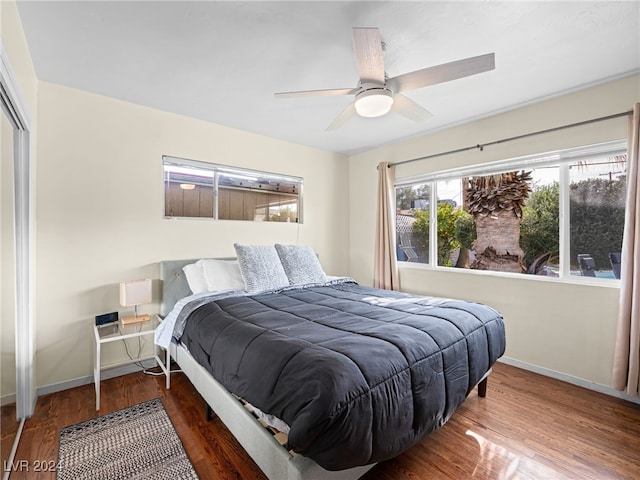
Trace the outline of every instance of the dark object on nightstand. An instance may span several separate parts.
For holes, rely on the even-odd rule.
[[[116,322],[119,320],[118,312],[112,312],[107,314],[97,315],[95,318],[95,325],[100,326]]]

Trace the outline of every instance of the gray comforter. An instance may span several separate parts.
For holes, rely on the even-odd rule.
[[[263,411],[279,417],[290,426],[288,448],[313,459],[327,470],[338,470],[377,462],[394,457],[446,422],[505,349],[504,325],[500,314],[488,306],[461,301],[416,296],[344,283],[335,285],[288,289],[279,292],[219,299],[198,307],[190,314],[181,339],[198,362],[210,371],[219,382]]]

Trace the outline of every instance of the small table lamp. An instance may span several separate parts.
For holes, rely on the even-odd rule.
[[[120,305],[127,307],[134,306],[135,312],[134,316],[123,317],[121,321],[123,325],[140,322],[148,321],[151,317],[146,314],[139,316],[137,314],[137,305],[152,303],[152,284],[151,279],[145,279],[143,280],[137,280],[121,282],[120,285]]]

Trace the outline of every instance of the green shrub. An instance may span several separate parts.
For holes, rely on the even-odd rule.
[[[437,214],[438,216],[437,222],[438,226],[438,265],[451,266],[450,255],[455,249],[460,247],[460,243],[456,237],[456,229],[455,225],[456,221],[461,215],[470,215],[459,209],[457,209],[451,204],[447,202],[442,202],[438,204]],[[415,217],[416,219],[413,225],[413,231],[415,239],[421,249],[428,250],[429,246],[429,211],[415,211]]]
[[[462,248],[471,249],[473,241],[477,238],[476,226],[475,221],[472,215],[466,212],[462,211],[455,221],[455,237]]]
[[[620,251],[624,225],[624,199],[626,184],[624,177],[616,181],[594,178],[571,184],[570,217],[570,263],[577,269],[577,255],[584,253],[592,256],[598,268],[609,269],[608,253]],[[523,211],[523,217],[521,225],[521,245],[525,253],[525,264],[530,265],[533,260],[540,255],[550,252],[556,257],[559,252],[559,185],[555,184],[538,188],[532,193]]]
[[[559,184],[555,181],[554,184],[536,188],[531,194],[524,208],[520,232],[520,244],[525,253],[524,262],[528,267],[536,257],[550,252],[556,257],[559,253]]]

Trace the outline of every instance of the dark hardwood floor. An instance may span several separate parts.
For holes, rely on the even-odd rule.
[[[19,425],[19,422],[16,418],[16,406],[15,403],[1,407],[0,412],[0,460],[4,466],[10,454]]]
[[[480,398],[473,392],[445,426],[428,436],[418,445],[396,458],[378,465],[365,475],[364,480],[480,479],[640,479],[640,406],[503,364],[497,364],[489,380],[487,398]],[[266,478],[217,418],[206,422],[204,401],[181,373],[173,374],[171,390],[165,391],[163,378],[137,373],[102,381],[102,414],[157,397],[161,398],[201,479],[262,479]],[[34,416],[27,420],[14,463],[25,460],[31,463],[57,459],[58,437],[61,428],[96,416],[93,385],[87,385],[39,398]],[[9,479],[55,479],[55,472],[14,471]]]

